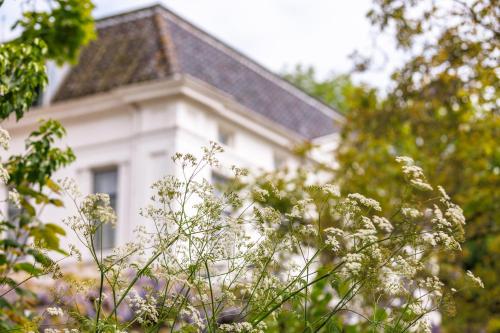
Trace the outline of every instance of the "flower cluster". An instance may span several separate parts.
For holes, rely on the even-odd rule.
[[[63,310],[59,307],[50,307],[46,309],[47,313],[52,316],[63,316],[64,314]]]
[[[228,324],[223,324],[219,326],[219,328],[221,332],[233,333],[262,333],[265,331],[266,327],[265,323],[260,323],[254,327],[251,323],[245,322],[238,322],[240,323]]]
[[[431,185],[426,181],[422,168],[415,165],[413,160],[409,157],[401,156],[396,158],[396,161],[402,165],[402,169],[403,173],[410,184],[415,188],[422,191],[432,191],[433,189]]]
[[[4,129],[0,127],[0,147],[1,147],[5,150],[9,149],[10,136],[8,132]],[[4,167],[2,163],[0,163],[0,183],[5,184],[7,183],[9,179],[9,175],[7,170]]]
[[[373,318],[377,307],[384,307],[387,331],[419,330],[426,333],[430,326],[427,314],[438,308],[449,291],[432,268],[438,251],[456,251],[463,238],[464,215],[440,187],[438,197],[426,182],[422,171],[409,158],[398,158],[409,185],[425,191],[404,203],[397,212],[384,212],[379,202],[358,193],[343,195],[335,184],[307,184],[298,197],[288,198],[286,191],[270,178],[257,185],[252,183],[238,192],[218,187],[203,179],[204,169],[222,168],[215,155],[222,150],[213,143],[197,157],[193,154],[176,154],[173,159],[180,167],[180,176],[166,176],[152,184],[151,203],[140,212],[149,223],[134,229],[134,240],[113,250],[108,257],[92,256],[100,276],[99,294],[94,297],[95,315],[90,322],[98,324],[124,317],[119,315],[120,311],[128,312],[128,319],[118,319],[115,327],[132,327],[137,324],[147,330],[159,329],[161,325],[185,331],[218,331],[230,333],[264,333],[269,319],[299,303],[306,308],[311,300],[311,288],[322,288],[320,294],[329,296],[327,311],[316,321],[307,324],[318,332],[334,314],[341,320],[352,320],[347,314],[360,314],[355,320],[362,323],[365,318]],[[115,223],[116,217],[109,205],[109,196],[95,193],[77,201],[79,214],[65,220],[91,251],[90,236],[97,231],[96,223]],[[78,193],[70,181],[65,181],[63,187],[67,193]],[[233,168],[235,178],[248,176],[241,169]],[[471,272],[469,278],[478,285],[482,284]],[[423,194],[429,196],[418,201]]]

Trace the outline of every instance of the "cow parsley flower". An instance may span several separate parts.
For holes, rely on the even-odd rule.
[[[251,323],[245,322],[239,322],[241,323],[224,324],[220,325],[219,328],[222,332],[233,333],[263,333],[266,328],[267,328],[264,322],[257,324],[255,328]]]
[[[378,227],[381,231],[388,233],[391,233],[394,227],[393,226],[385,217],[375,216],[373,216],[372,220],[374,225]]]
[[[5,129],[1,128],[0,129],[0,146],[5,150],[7,150],[9,147],[9,143],[11,139],[10,134]]]
[[[21,198],[19,192],[15,189],[14,189],[8,192],[8,201],[18,208],[21,208],[21,202],[20,204]]]
[[[64,314],[63,310],[59,307],[50,307],[46,309],[47,313],[52,316],[63,316]]]
[[[150,297],[149,299],[141,297],[138,292],[135,290],[127,296],[127,300],[131,308],[134,309],[135,314],[139,323],[154,322],[158,320],[159,315],[155,305],[156,301],[154,298]]]
[[[357,193],[352,193],[348,195],[348,199],[352,201],[356,202],[365,207],[373,209],[377,211],[381,211],[381,207],[379,202],[373,199],[369,198],[366,197],[361,194]]]
[[[356,277],[360,275],[363,267],[362,262],[364,258],[363,254],[357,253],[348,253],[345,257],[344,261],[344,265],[341,270],[340,274],[345,278]]]
[[[78,185],[74,179],[73,178],[65,177],[67,178],[59,179],[57,182],[61,187],[71,198],[76,199],[81,197],[83,193],[81,193]]]
[[[481,288],[484,288],[484,284],[480,278],[475,276],[469,269],[466,273],[466,276],[476,285]]]
[[[317,228],[313,225],[312,224],[308,224],[300,227],[299,232],[303,237],[314,237],[318,236],[318,232]]]
[[[340,190],[339,186],[331,184],[325,184],[327,185],[323,185],[322,188],[323,192],[334,197],[340,197]]]
[[[426,333],[430,333],[432,332],[432,328],[431,324],[429,320],[426,316],[424,316],[418,320],[415,327],[417,332]]]
[[[466,220],[462,210],[459,206],[455,205],[452,204],[445,212],[445,216],[456,225],[465,225]]]
[[[420,211],[414,208],[402,208],[401,211],[402,215],[408,219],[414,220],[418,218],[422,215]]]
[[[410,184],[415,188],[422,191],[432,191],[433,189],[431,185],[426,182],[424,174],[422,168],[415,165],[413,159],[406,157],[397,157],[396,160],[399,163],[403,165],[402,168],[403,173],[407,179]]]
[[[444,200],[449,201],[451,199],[445,190],[442,186],[437,186],[438,190],[443,198]]]
[[[80,210],[85,216],[89,221],[98,221],[101,223],[107,223],[116,224],[116,215],[113,209],[110,205],[110,199],[108,194],[100,193],[95,193],[97,194],[92,194],[85,197],[81,204]]]
[[[7,184],[8,181],[10,177],[8,172],[1,163],[0,165],[0,184]]]

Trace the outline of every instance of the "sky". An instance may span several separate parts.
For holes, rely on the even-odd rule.
[[[331,73],[345,73],[351,70],[352,62],[348,57],[355,50],[363,52],[374,49],[374,42],[377,32],[369,23],[365,16],[371,5],[371,0],[216,0],[96,0],[95,16],[98,18],[154,4],[160,3],[273,71],[280,73],[287,69],[292,69],[296,64],[311,65],[316,69],[320,79]],[[8,29],[19,16],[22,0],[6,0],[0,11],[0,39],[8,39],[14,34]],[[388,72],[397,64],[398,58],[392,57],[382,69],[356,78],[382,88],[388,84]],[[378,37],[378,49],[394,55],[391,38],[382,38]]]

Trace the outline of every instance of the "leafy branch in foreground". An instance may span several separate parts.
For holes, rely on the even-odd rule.
[[[87,44],[95,37],[92,13],[93,6],[91,0],[48,0],[49,11],[36,11],[36,1],[27,2],[27,7],[33,6],[33,10],[25,10],[21,19],[16,22],[13,27],[22,27],[22,32],[19,37],[7,42],[0,44],[0,120],[4,120],[14,113],[18,121],[31,106],[47,83],[46,63],[51,60],[60,65],[66,62],[74,62],[78,59],[79,51],[83,45]]]
[[[53,146],[57,139],[61,139],[65,132],[61,125],[57,121],[49,120],[40,123],[39,129],[32,132],[26,142],[26,152],[21,155],[12,155],[5,164],[0,165],[0,177],[9,190],[8,197],[3,201],[9,203],[8,215],[1,214],[0,231],[2,235],[0,242],[0,330],[6,330],[25,325],[34,319],[32,315],[23,315],[32,311],[36,302],[36,296],[34,292],[25,286],[30,280],[51,274],[54,278],[61,276],[58,261],[53,259],[54,252],[67,256],[68,254],[60,247],[60,238],[65,235],[64,229],[58,224],[42,220],[41,215],[44,209],[51,207],[63,207],[60,188],[51,178],[56,171],[72,162],[75,158],[71,149],[62,150]],[[8,147],[9,136],[6,131],[0,130],[1,144],[4,148]]]

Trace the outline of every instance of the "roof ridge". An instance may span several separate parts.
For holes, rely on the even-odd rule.
[[[340,120],[344,118],[339,111],[317,98],[309,94],[298,87],[267,68],[235,48],[208,33],[203,29],[188,21],[163,5],[159,3],[153,5],[136,9],[97,19],[96,24],[97,28],[102,28],[154,15],[160,13],[166,16],[166,20],[170,19],[183,26],[218,49],[228,54],[253,71],[271,81],[298,98],[318,109],[322,113],[333,119]],[[166,56],[174,56],[175,66],[171,70],[179,70],[178,65],[172,45],[166,44],[162,40],[162,48],[165,48]]]
[[[157,7],[153,8],[154,13],[154,17],[153,17],[156,28],[158,30],[159,38],[163,56],[168,66],[168,69],[171,75],[172,74],[180,72],[180,69],[174,44],[168,26],[168,22],[162,18],[160,13],[157,11]]]

